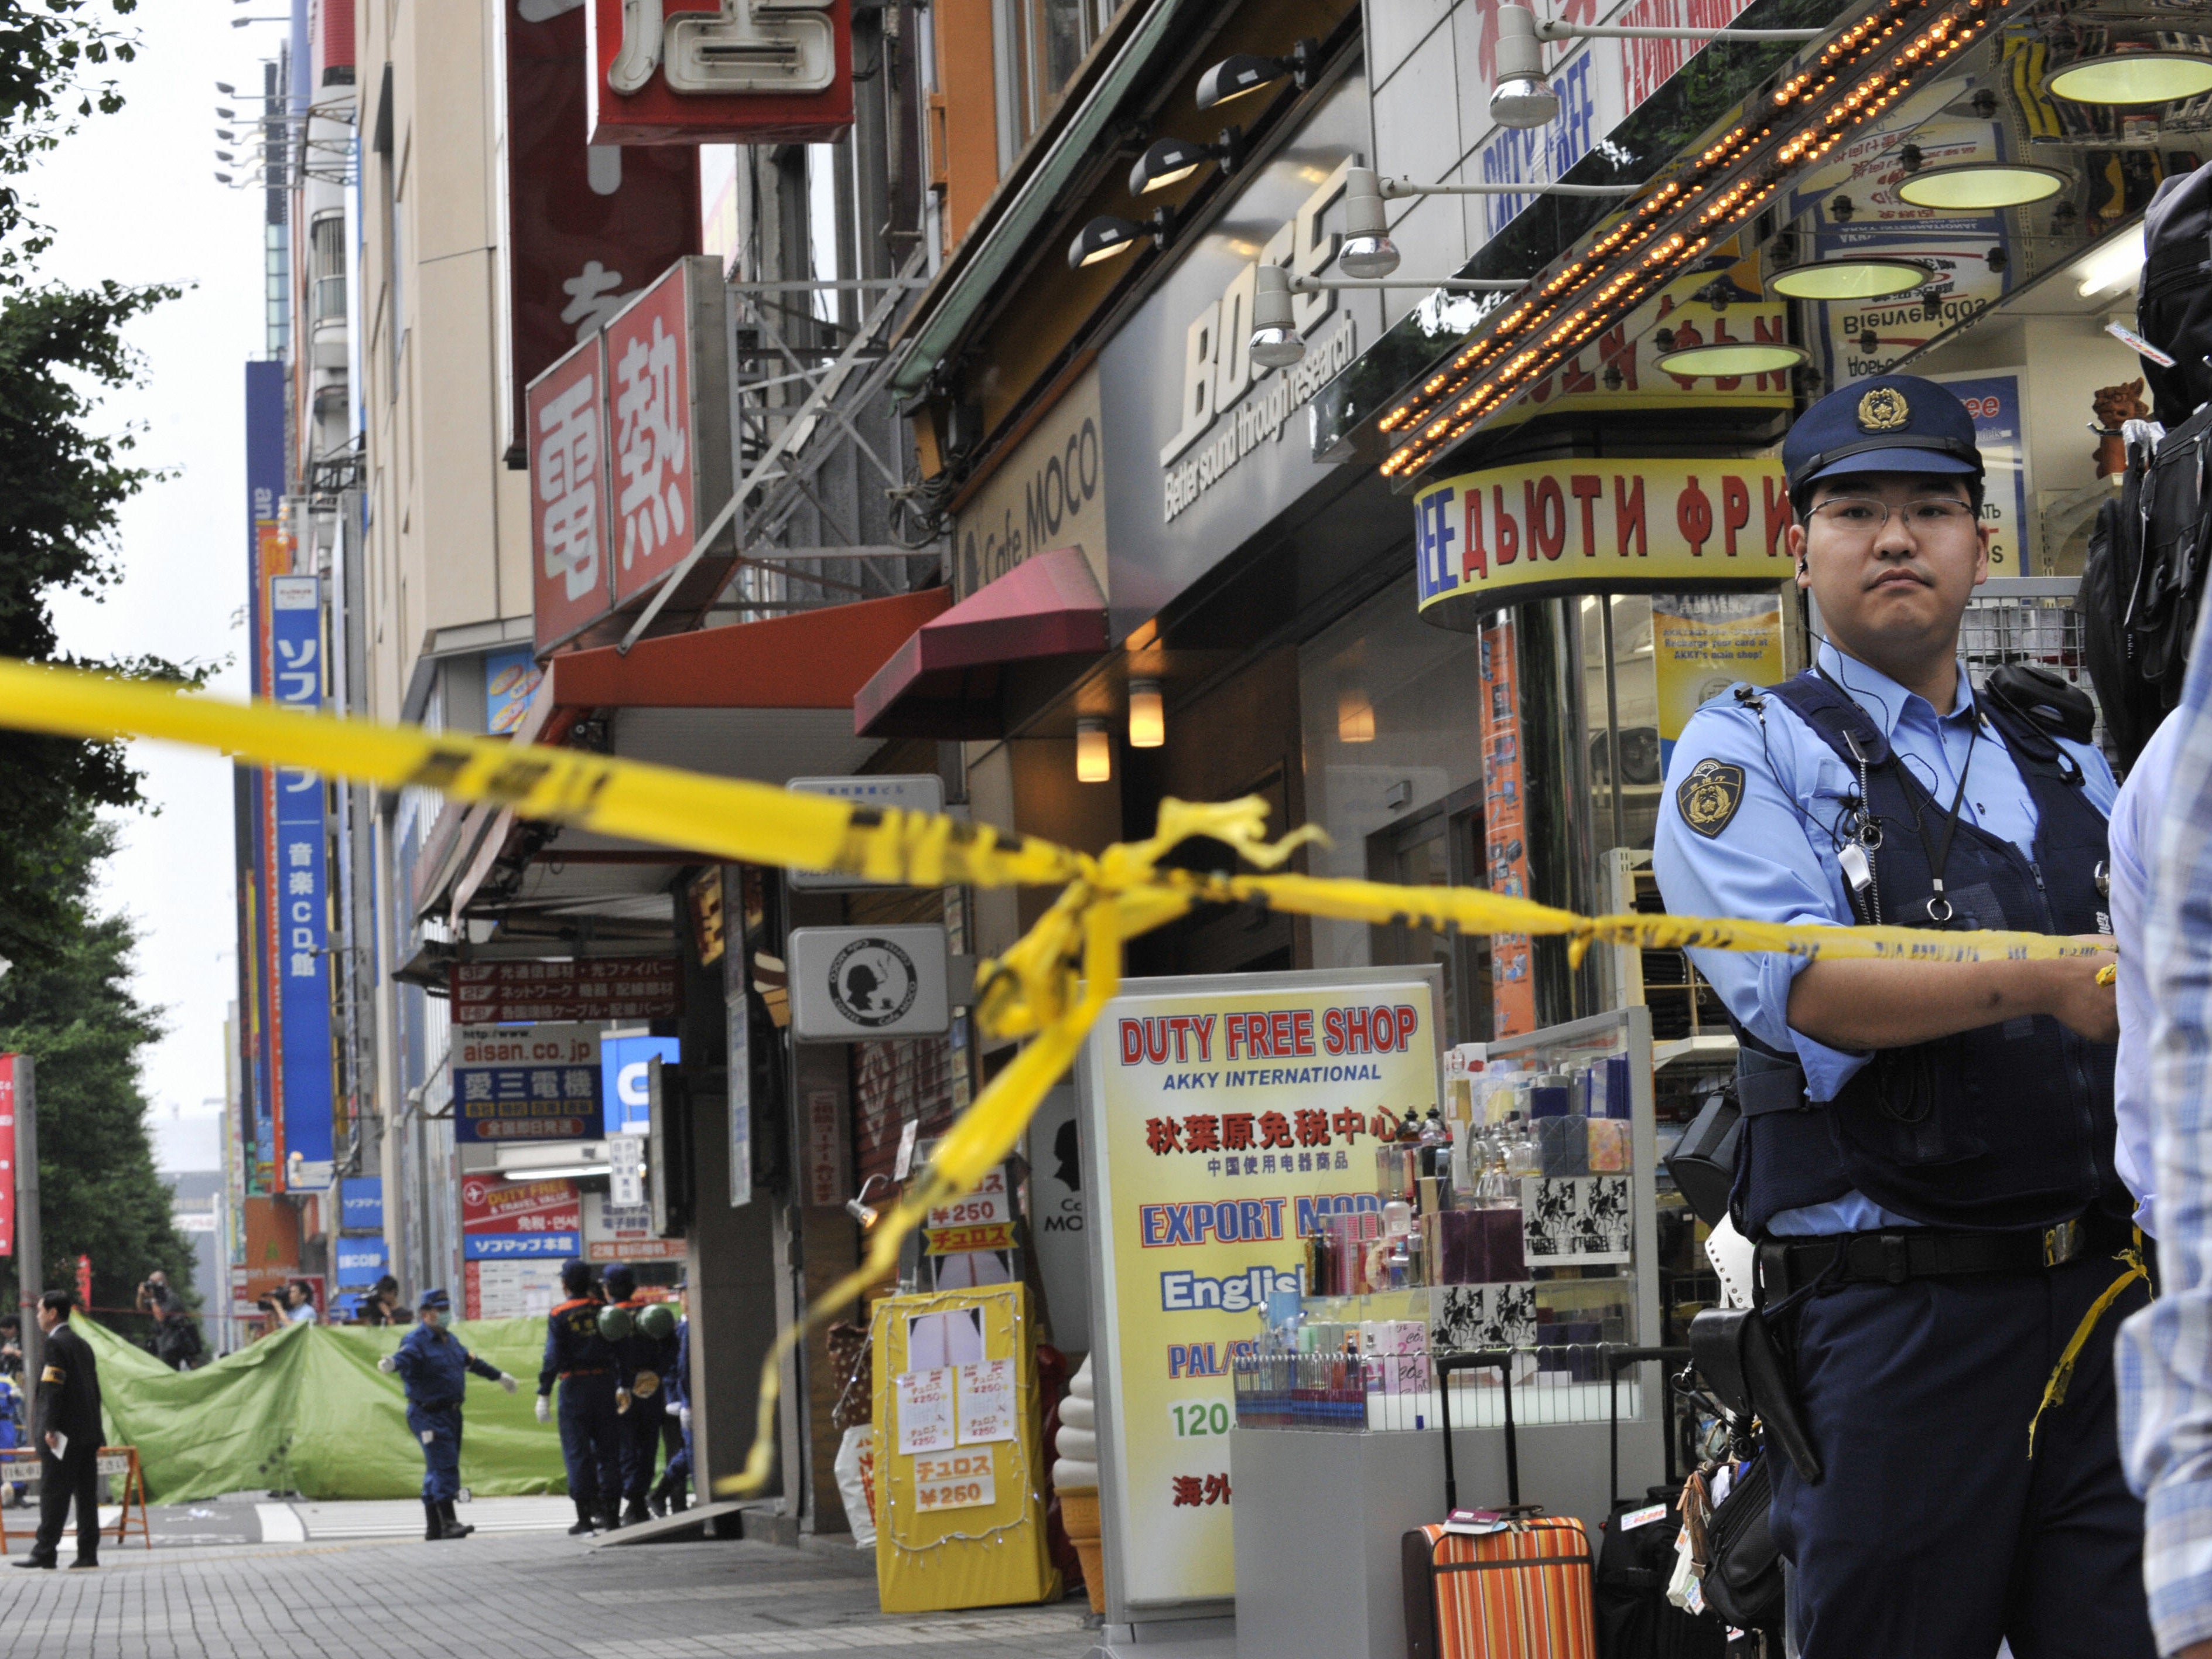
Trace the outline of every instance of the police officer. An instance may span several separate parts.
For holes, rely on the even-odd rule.
[[[692,1467],[689,1327],[688,1312],[678,1317],[675,1327],[673,1362],[663,1381],[666,1406],[662,1434],[667,1454],[661,1478],[652,1491],[651,1507],[656,1516],[670,1512],[682,1513],[688,1508]],[[677,1307],[687,1307],[687,1284],[680,1282],[676,1288]]]
[[[564,1264],[561,1278],[567,1299],[550,1309],[535,1411],[541,1424],[552,1418],[551,1394],[556,1376],[561,1383],[558,1412],[561,1444],[577,1520],[568,1530],[572,1536],[617,1527],[622,1476],[622,1455],[613,1348],[599,1332],[598,1320],[603,1303],[592,1290],[590,1267],[580,1259]]]
[[[56,1569],[61,1535],[74,1499],[76,1520],[76,1549],[72,1568],[96,1568],[100,1531],[98,1515],[98,1454],[102,1436],[101,1395],[93,1351],[68,1323],[75,1296],[67,1290],[45,1291],[36,1314],[46,1341],[37,1397],[37,1444],[40,1476],[40,1519],[31,1552],[13,1564],[20,1568]]]
[[[1731,1209],[1757,1247],[1759,1299],[1794,1374],[1797,1408],[1823,1467],[1816,1481],[1774,1459],[1771,1529],[1794,1573],[1791,1619],[1804,1659],[1992,1654],[2005,1638],[2020,1654],[2153,1656],[2140,1568],[2142,1511],[2124,1485],[2118,1454],[2111,1357],[2113,1331],[2148,1292],[2134,1264],[2130,1198],[2113,1173],[2113,992],[2095,980],[2108,955],[1959,964],[1693,952],[1739,1027],[1743,1125]],[[1990,532],[1979,524],[1984,468],[1970,415],[1952,392],[1924,379],[1883,375],[1819,400],[1791,429],[1782,452],[1793,514],[1787,546],[1826,631],[1812,670],[1762,692],[1741,686],[1695,714],[1671,757],[1654,863],[1670,912],[1776,921],[2097,934],[2112,776],[2100,755],[1970,682],[1958,651],[1963,610],[1989,572]]]
[[[665,1381],[675,1363],[672,1320],[665,1336],[647,1331],[640,1320],[650,1304],[638,1297],[635,1271],[624,1263],[608,1266],[603,1278],[611,1306],[629,1314],[628,1332],[614,1341],[618,1388],[617,1406],[622,1418],[623,1523],[631,1524],[653,1519],[647,1500],[653,1481],[666,1412]]]
[[[459,1494],[463,1398],[468,1372],[497,1382],[511,1394],[517,1390],[517,1379],[471,1354],[447,1327],[451,1320],[450,1299],[444,1289],[425,1290],[419,1302],[417,1325],[395,1351],[379,1359],[379,1369],[398,1374],[405,1388],[408,1424],[422,1443],[426,1467],[422,1493],[426,1518],[426,1541],[465,1538],[475,1529],[457,1522],[453,1505]]]

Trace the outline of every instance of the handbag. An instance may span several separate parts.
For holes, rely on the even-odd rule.
[[[1706,1607],[1735,1628],[1778,1632],[1784,1621],[1785,1600],[1782,1561],[1771,1529],[1770,1460],[1763,1455],[1741,1466],[1726,1497],[1705,1518],[1704,1531],[1707,1565],[1699,1584]]]

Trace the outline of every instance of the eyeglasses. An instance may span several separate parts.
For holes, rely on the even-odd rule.
[[[1893,512],[1916,537],[1931,536],[1973,526],[1978,521],[1975,508],[1965,502],[1943,498],[1913,500],[1894,509],[1879,499],[1863,497],[1836,497],[1820,503],[1807,514],[1808,522],[1818,519],[1833,534],[1851,540],[1868,541],[1880,535]]]

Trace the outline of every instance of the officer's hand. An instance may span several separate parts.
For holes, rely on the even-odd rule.
[[[626,1413],[632,1403],[632,1396],[629,1389],[618,1389],[617,1395],[617,1406],[618,1414]]]
[[[388,1374],[395,1372],[397,1368],[396,1355],[387,1354],[380,1357],[377,1363],[380,1371]]]
[[[497,1381],[505,1392],[511,1395],[516,1393],[518,1386],[517,1379],[510,1374],[501,1372]]]
[[[2108,948],[2090,955],[2063,958],[2045,964],[2051,991],[2049,1012],[2070,1029],[2090,1041],[2106,1043],[2117,1042],[2119,1034],[2116,985],[2097,984],[2098,973],[2118,961]],[[2109,940],[2103,936],[2078,936],[2074,942],[2109,946]]]
[[[691,1407],[687,1404],[679,1407],[679,1424],[684,1431],[689,1433],[691,1429]]]
[[[550,1398],[544,1394],[540,1394],[536,1398],[535,1411],[536,1419],[541,1424],[549,1423],[551,1419],[551,1406]]]

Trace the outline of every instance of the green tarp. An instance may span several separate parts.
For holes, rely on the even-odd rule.
[[[96,1352],[110,1442],[137,1447],[151,1502],[175,1503],[248,1490],[289,1490],[314,1500],[404,1498],[419,1496],[423,1470],[418,1443],[406,1426],[400,1382],[375,1366],[411,1328],[293,1326],[191,1373],[177,1373],[106,1327],[81,1316],[72,1321]],[[462,1484],[480,1496],[561,1494],[567,1489],[556,1427],[534,1421],[533,1393],[546,1331],[542,1318],[461,1322],[453,1329],[468,1350],[519,1379],[514,1396],[479,1377],[468,1380],[461,1473]]]

